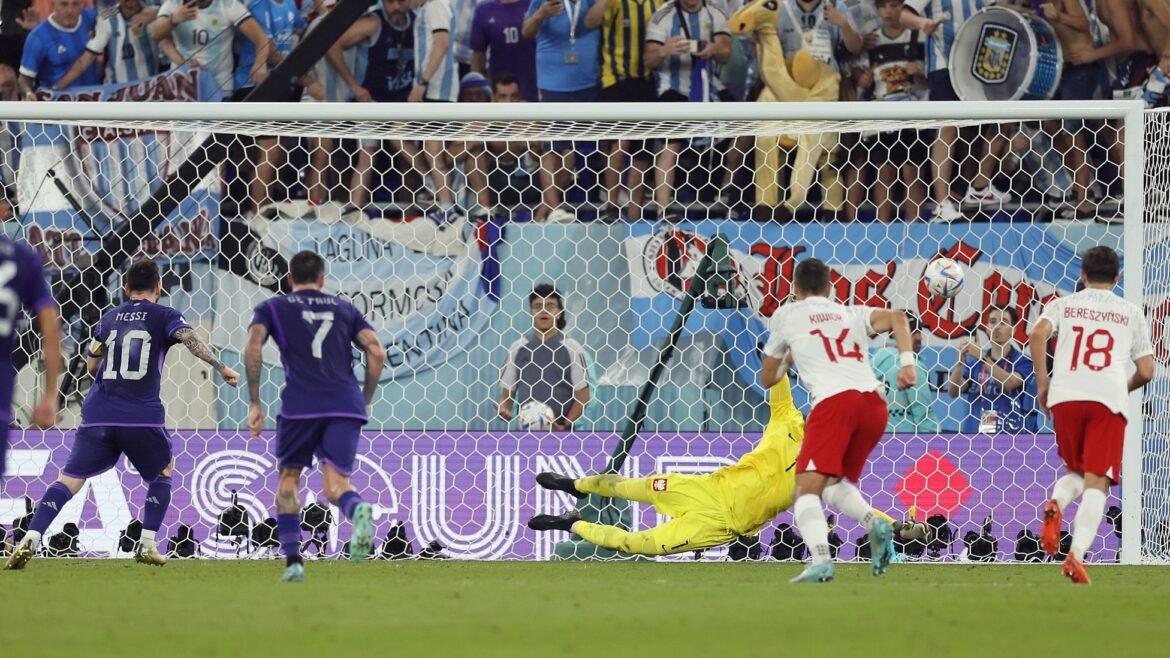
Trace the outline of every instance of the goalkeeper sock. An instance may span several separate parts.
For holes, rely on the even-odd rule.
[[[172,491],[172,478],[168,476],[160,476],[150,483],[145,500],[142,525],[144,532],[149,531],[153,534],[159,530],[171,501]]]
[[[28,530],[43,536],[49,526],[53,522],[65,505],[73,496],[67,486],[60,482],[54,482],[46,491],[36,508]]]
[[[280,513],[277,517],[277,524],[278,536],[282,551],[286,557],[286,565],[290,565],[303,562],[300,552],[301,538],[300,513]]]
[[[143,549],[153,548],[157,546],[156,537],[156,531],[152,530],[143,529],[140,538],[140,544]]]
[[[354,510],[362,501],[361,496],[354,491],[346,491],[339,499],[337,504],[346,519],[352,520]]]
[[[1085,490],[1084,477],[1078,474],[1070,473],[1059,478],[1054,487],[1052,497],[1057,503],[1059,508],[1062,513],[1072,501],[1081,496]]]
[[[1086,489],[1081,497],[1078,509],[1073,524],[1073,535],[1071,553],[1078,560],[1083,560],[1083,556],[1096,538],[1104,513],[1106,501],[1105,493],[1097,489]]]
[[[828,538],[828,527],[820,500],[816,495],[806,494],[796,500],[793,509],[796,524],[810,553],[813,564],[827,563],[831,560],[830,548]]]
[[[862,524],[868,531],[876,517],[875,510],[867,503],[853,484],[845,480],[841,480],[837,483],[824,488],[822,496],[825,503]]]

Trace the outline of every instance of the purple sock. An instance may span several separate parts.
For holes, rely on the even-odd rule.
[[[302,563],[300,551],[301,539],[300,513],[282,513],[277,515],[277,529],[282,551],[286,557],[286,564]]]
[[[160,476],[149,484],[144,506],[143,529],[157,532],[160,528],[166,512],[170,505],[172,490],[172,478],[168,476]]]
[[[355,508],[362,502],[360,495],[353,491],[348,491],[339,498],[338,505],[343,515],[348,519],[352,519]]]
[[[54,482],[47,490],[35,509],[34,514],[28,529],[43,535],[50,525],[73,495],[65,485],[60,482]]]

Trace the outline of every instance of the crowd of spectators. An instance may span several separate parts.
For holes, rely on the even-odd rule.
[[[286,100],[356,102],[741,102],[754,100],[760,85],[751,38],[731,36],[727,20],[746,0],[374,0],[368,14],[347,30]],[[680,217],[693,207],[728,212],[751,206],[751,139],[577,142],[468,144],[374,140],[338,145],[327,139],[286,141],[265,137],[253,143],[240,207],[243,215],[276,200],[276,190],[365,210],[375,201],[373,191],[445,221],[458,212],[478,219],[509,206],[525,206],[536,221],[570,221],[590,214],[604,220]],[[22,97],[32,99],[41,90],[136,81],[172,66],[193,64],[213,74],[226,99],[242,100],[333,7],[334,0],[164,0],[8,0],[0,13],[0,94],[15,97],[14,69]],[[831,160],[847,184],[847,204],[838,218],[962,220],[965,209],[992,210],[1027,202],[1065,220],[1115,217],[1120,189],[1120,128],[1069,121],[1034,125],[997,125],[976,129],[905,130],[845,137]],[[840,99],[892,102],[957,99],[947,66],[955,33],[986,0],[781,0],[777,33],[787,56],[803,48],[841,73]],[[1162,104],[1169,58],[1158,57],[1168,36],[1160,0],[1052,0],[1013,7],[1042,15],[1052,24],[1066,58],[1058,98],[1088,99],[1145,93],[1150,104]],[[0,134],[0,177],[12,186],[15,153],[7,127]],[[298,166],[285,167],[286,148],[298,151]],[[492,180],[518,191],[510,200]]]

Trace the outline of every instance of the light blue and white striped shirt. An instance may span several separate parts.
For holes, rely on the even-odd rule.
[[[245,7],[271,40],[277,53],[286,58],[292,50],[297,38],[306,29],[306,21],[292,0],[250,0]],[[239,89],[254,86],[250,76],[251,70],[255,63],[256,53],[255,45],[245,37],[236,41],[235,88]]]
[[[790,59],[800,50],[808,51],[815,59],[831,65],[835,71],[841,72],[841,65],[836,56],[837,51],[843,47],[843,40],[841,29],[824,18],[824,6],[829,0],[822,0],[807,10],[796,0],[781,0],[777,28],[785,58]],[[851,13],[844,7],[838,7],[842,14],[853,24]]]
[[[673,37],[682,36],[692,41],[712,42],[717,34],[730,37],[726,17],[720,9],[706,4],[702,5],[698,11],[693,13],[682,10],[671,0],[654,12],[646,28],[646,43],[664,44]],[[692,78],[692,58],[690,53],[666,57],[656,71],[658,95],[672,91],[690,97]],[[704,97],[708,97],[715,86],[710,79],[714,75],[708,71],[708,89],[704,91]],[[685,29],[682,23],[684,15],[688,24]]]
[[[470,42],[471,36],[471,28],[478,0],[451,0],[451,9],[454,19],[454,26],[452,31],[451,42],[455,57],[457,61],[466,64],[470,64],[471,54]]]
[[[961,26],[984,6],[984,0],[906,0],[905,6],[915,11],[924,18],[941,21],[939,29],[925,38],[926,52],[926,69],[928,73],[949,69],[948,61],[955,37]]]
[[[439,32],[446,32],[449,37],[453,34],[455,21],[451,11],[450,0],[426,0],[425,4],[418,10],[415,26],[415,82],[422,81],[428,57],[434,48],[434,33]],[[425,95],[426,100],[454,102],[458,101],[459,84],[456,60],[454,54],[453,40],[449,39],[449,46],[440,65],[429,80]]]
[[[96,55],[105,55],[104,84],[122,84],[143,79],[155,74],[158,70],[159,53],[156,45],[150,38],[147,29],[132,27],[129,20],[123,16],[120,10],[116,10],[99,18],[93,36],[86,45],[87,50]]]

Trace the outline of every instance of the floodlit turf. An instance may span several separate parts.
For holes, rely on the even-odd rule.
[[[1,572],[0,654],[7,656],[323,656],[401,657],[572,656],[599,658],[666,656],[798,656],[802,658],[900,656],[1170,656],[1170,568],[1091,567],[1092,587],[1075,587],[1062,580],[1058,566],[893,565],[888,575],[875,580],[864,565],[838,566],[837,582],[826,585],[788,585],[800,565],[703,563],[486,563],[446,562],[308,563],[304,584],[281,584],[279,562],[173,562],[161,570],[124,561],[60,561],[39,559],[22,572]]]

